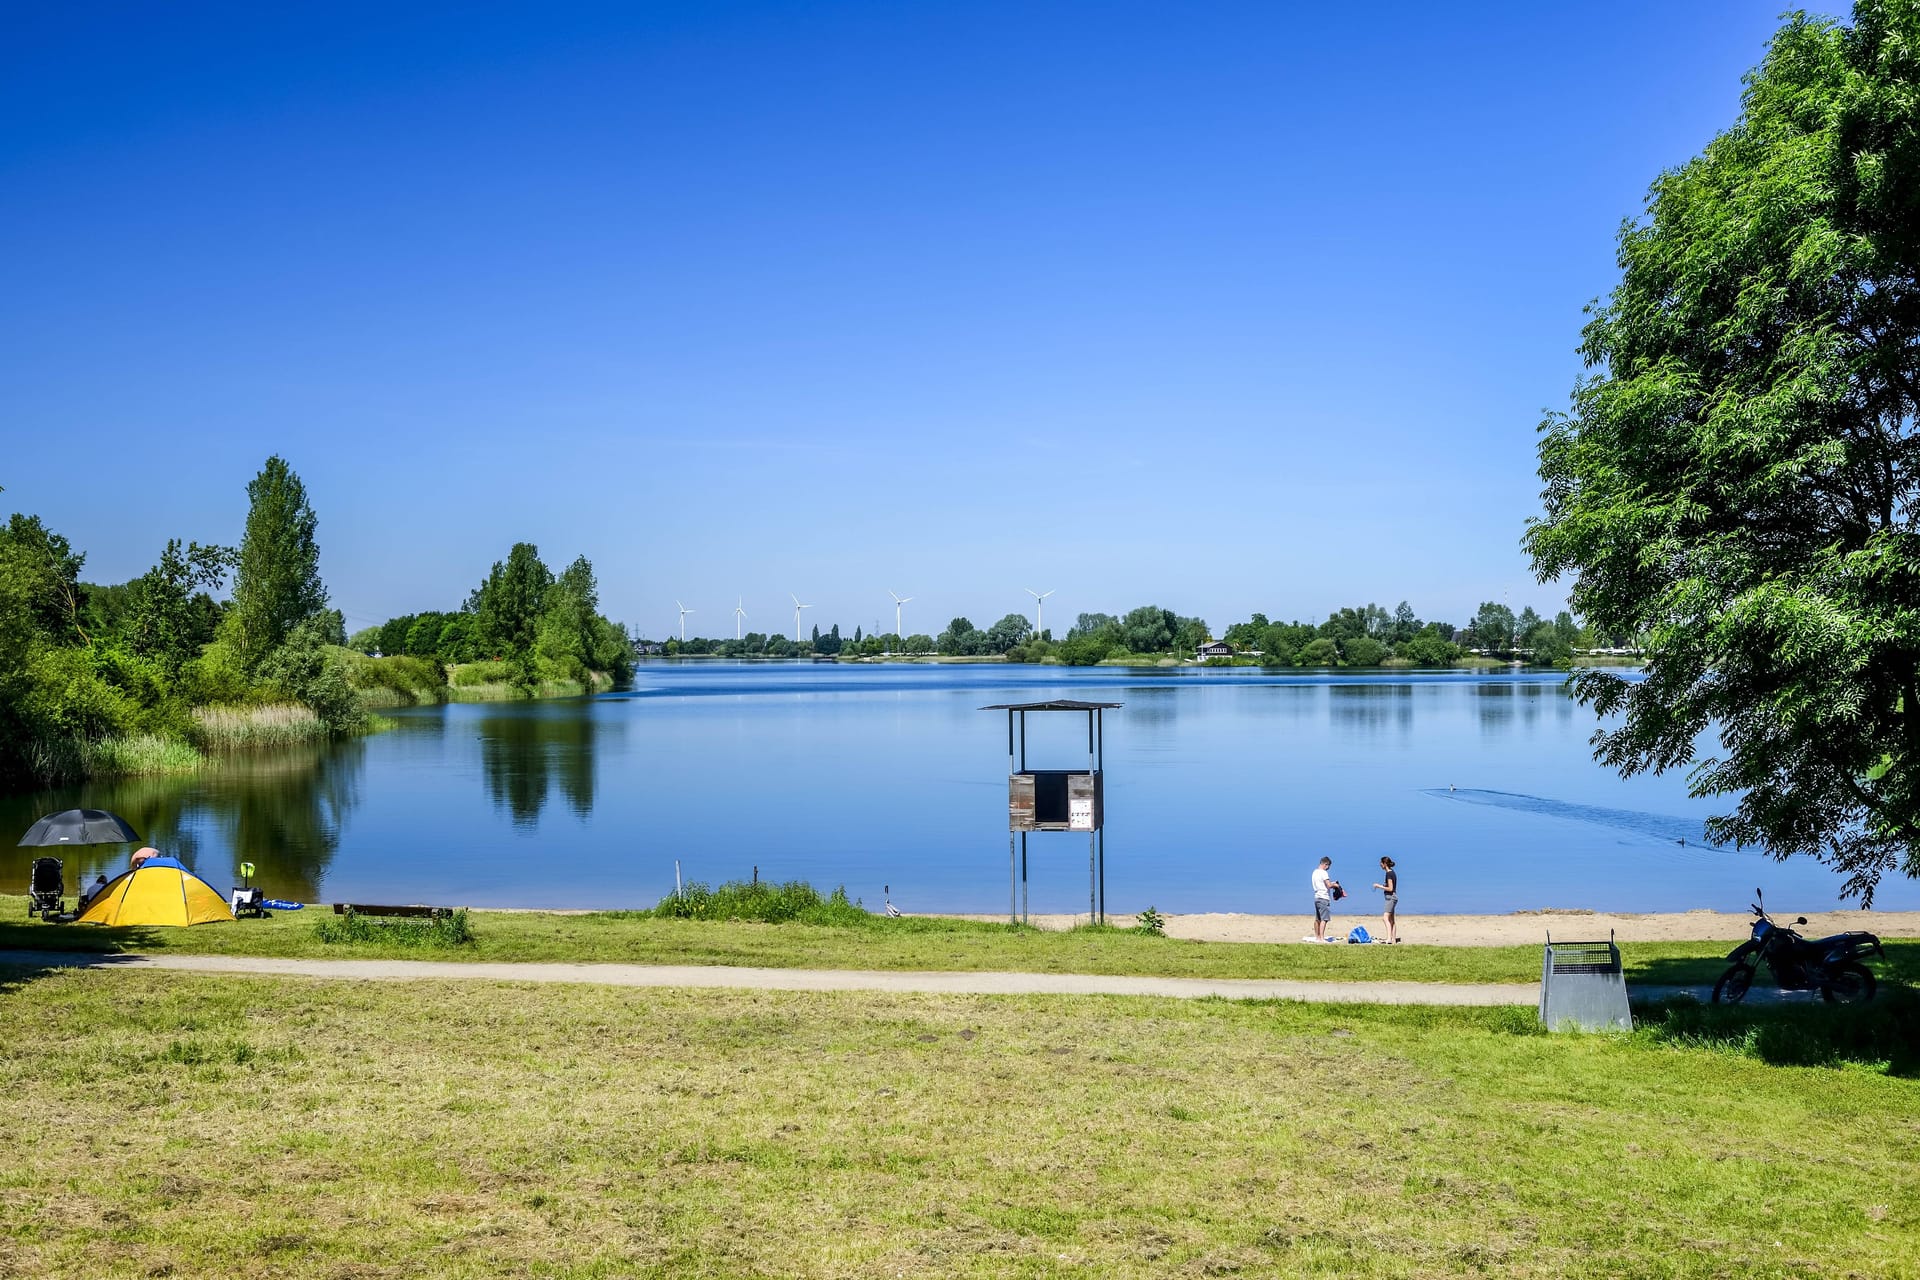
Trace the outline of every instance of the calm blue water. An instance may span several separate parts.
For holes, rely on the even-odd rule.
[[[676,858],[687,879],[806,878],[880,905],[885,885],[903,909],[993,912],[1007,909],[1006,719],[981,705],[1065,696],[1125,703],[1105,716],[1108,907],[1113,911],[1303,911],[1311,865],[1326,853],[1366,910],[1380,853],[1400,862],[1403,911],[1479,912],[1555,906],[1619,910],[1744,909],[1758,883],[1781,911],[1836,906],[1838,878],[1815,863],[1702,847],[1701,823],[1717,806],[1687,798],[1682,777],[1621,779],[1590,761],[1593,715],[1564,696],[1560,676],[1462,673],[1274,676],[1247,670],[1124,671],[992,666],[660,665],[644,667],[632,692],[564,702],[453,706],[397,712],[398,729],[323,752],[239,764],[193,780],[136,780],[0,801],[0,831],[22,829],[40,812],[82,803],[115,809],[222,887],[242,856],[255,862],[270,894],[308,899],[569,907],[650,905],[673,887]],[[1032,910],[1085,911],[1088,887],[1087,837],[1053,832],[1030,837]],[[1085,767],[1084,716],[1029,716],[1028,759],[1033,767]],[[69,875],[124,866],[126,850],[69,851]],[[1878,906],[1920,908],[1917,886],[1905,879],[1884,884]],[[6,849],[0,875],[23,884],[28,851]]]

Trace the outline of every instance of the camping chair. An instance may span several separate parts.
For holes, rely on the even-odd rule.
[[[29,916],[38,915],[44,920],[64,913],[64,889],[63,860],[52,857],[44,857],[33,860],[31,866],[27,909]]]
[[[241,886],[233,887],[230,896],[230,907],[235,918],[266,918],[263,890],[251,884],[255,868],[251,861],[241,862],[239,868],[243,882]]]

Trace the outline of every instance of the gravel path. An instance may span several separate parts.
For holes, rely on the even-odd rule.
[[[1139,995],[1180,998],[1283,999],[1317,1003],[1477,1006],[1538,1005],[1538,983],[1459,984],[1391,981],[1216,979],[1091,974],[830,970],[728,966],[458,962],[284,958],[202,955],[69,953],[2,950],[0,969],[49,968],[150,969],[183,972],[365,980],[476,980],[530,983],[571,983],[640,988],[721,988],[799,991],[872,991],[945,994]],[[1633,996],[1650,1000],[1685,995],[1705,1001],[1711,992],[1707,987],[1635,986]],[[1748,1001],[1755,1004],[1812,1002],[1817,996],[1755,988]]]
[[[118,955],[0,951],[0,967],[151,969],[187,972],[369,980],[453,979],[540,983],[577,983],[629,987],[683,987],[805,991],[874,991],[952,994],[1140,995],[1184,998],[1289,999],[1318,1002],[1461,1005],[1530,1005],[1537,1002],[1537,984],[1456,984],[1376,981],[1365,982],[1188,978],[1007,972],[947,972],[828,970],[723,966],[667,966],[618,964],[508,963],[278,958],[201,955]]]

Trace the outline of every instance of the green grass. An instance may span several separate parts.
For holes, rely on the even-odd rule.
[[[1703,1043],[1655,1024],[1631,1036],[1545,1036],[1526,1010],[1369,1009],[1222,1001],[691,991],[457,983],[327,983],[269,978],[66,971],[0,984],[0,1025],[32,1031],[0,1038],[0,1088],[13,1100],[0,1192],[0,1274],[60,1278],[231,1277],[1099,1276],[1518,1277],[1914,1277],[1920,1274],[1919,1083],[1852,1056],[1831,1067],[1776,1066],[1731,1037]],[[1742,1013],[1749,1027],[1792,1021],[1789,1015]]]
[[[658,918],[712,921],[798,922],[808,924],[859,928],[871,922],[869,914],[848,900],[843,886],[824,896],[807,881],[774,882],[754,880],[750,882],[728,881],[713,890],[701,882],[691,882],[678,892],[664,897],[651,913]]]
[[[362,916],[350,908],[341,914],[321,913],[312,922],[315,939],[329,947],[375,945],[383,949],[443,949],[463,946],[473,941],[470,911],[460,908],[446,915],[427,918]]]
[[[1205,977],[1491,982],[1537,982],[1541,961],[1540,947],[1357,947],[1204,942],[1152,937],[1113,927],[1054,932],[984,922],[861,914],[853,925],[655,918],[651,912],[554,913],[474,912],[474,942],[449,959],[706,964],[896,970],[1013,971]],[[317,940],[309,923],[315,912],[279,913],[267,920],[174,929],[105,929],[94,926],[44,924],[24,918],[24,898],[0,896],[0,948],[79,951],[146,951],[273,956],[407,955],[409,950],[375,943],[326,945]],[[1711,985],[1724,969],[1725,941],[1631,944],[1623,950],[1630,982]],[[1889,960],[1876,966],[1882,978],[1920,984],[1920,939],[1888,942]]]

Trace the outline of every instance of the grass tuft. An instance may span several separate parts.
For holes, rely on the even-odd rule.
[[[824,897],[806,880],[784,882],[758,881],[749,882],[729,881],[713,889],[700,882],[688,883],[680,893],[663,898],[652,913],[661,918],[715,921],[795,922],[832,927],[861,926],[877,918],[848,899],[843,886]]]
[[[375,919],[362,916],[350,909],[339,915],[320,915],[314,922],[314,935],[325,945],[377,944],[407,948],[451,948],[471,944],[476,938],[468,911],[462,907],[449,915],[432,919],[386,918]]]

